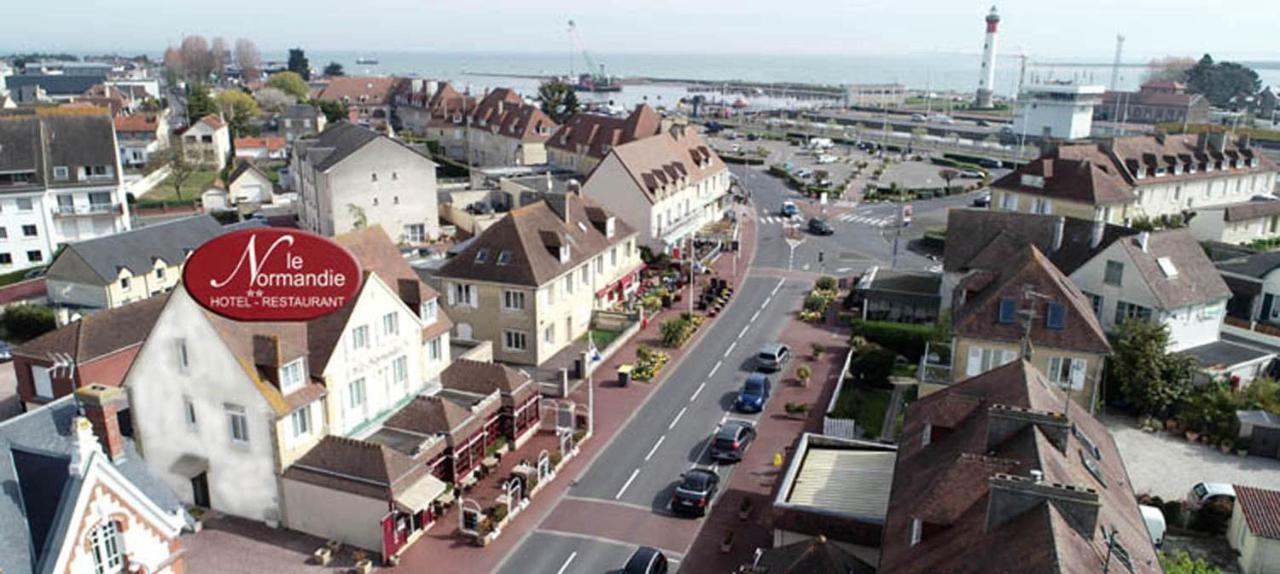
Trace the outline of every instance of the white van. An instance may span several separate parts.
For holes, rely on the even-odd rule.
[[[1231,484],[1223,483],[1213,483],[1201,482],[1192,487],[1187,496],[1187,501],[1192,509],[1197,509],[1210,502],[1217,499],[1224,498],[1233,502],[1236,497],[1234,488]]]
[[[1161,548],[1167,525],[1162,510],[1153,506],[1139,505],[1140,511],[1145,523],[1153,544],[1157,548]]]

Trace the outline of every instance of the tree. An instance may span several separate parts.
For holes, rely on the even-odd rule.
[[[1179,551],[1175,554],[1160,553],[1158,558],[1161,567],[1166,574],[1221,574],[1221,571],[1204,560],[1193,558],[1187,551]]]
[[[959,177],[959,173],[958,170],[950,168],[944,168],[939,171],[939,175],[944,181],[947,187],[950,187],[952,181]]]
[[[310,65],[303,49],[299,48],[291,48],[289,52],[287,67],[288,70],[295,73],[304,80],[310,81]]]
[[[261,75],[261,58],[258,49],[253,41],[245,38],[236,39],[235,50],[235,61],[237,66],[240,70],[241,78],[246,82],[260,79]]]
[[[55,329],[57,325],[53,310],[48,307],[37,305],[23,304],[8,308],[0,319],[0,325],[4,330],[9,341],[16,343],[25,342]]]
[[[216,112],[216,108],[207,86],[203,84],[196,83],[189,86],[187,97],[187,106],[188,124],[193,124],[200,119],[209,114]]]
[[[1185,82],[1187,71],[1197,64],[1193,58],[1169,56],[1163,58],[1151,60],[1148,65],[1148,69],[1143,78],[1144,83],[1150,81],[1162,81]]]
[[[267,86],[279,89],[288,94],[300,100],[307,98],[309,94],[309,87],[304,79],[304,77],[293,71],[283,71],[271,75],[266,82]]]
[[[335,122],[349,119],[349,107],[346,102],[338,100],[316,100],[315,103],[326,117],[327,122]]]
[[[252,132],[253,123],[261,114],[261,110],[253,97],[242,91],[235,89],[229,89],[219,93],[215,99],[218,109],[227,123],[233,138]]]
[[[1167,327],[1150,321],[1131,319],[1121,324],[1116,341],[1113,345],[1112,374],[1125,398],[1142,413],[1162,418],[1169,416],[1172,409],[1190,393],[1197,364],[1193,358],[1167,353],[1169,334]]]
[[[552,80],[541,84],[538,91],[538,99],[541,104],[542,111],[548,115],[557,123],[564,123],[579,110],[580,105],[573,87],[562,81]]]
[[[345,74],[344,68],[342,64],[336,61],[332,61],[324,67],[323,74],[326,76],[344,76]]]
[[[163,63],[166,71],[167,79],[172,83],[178,78],[185,77],[186,72],[184,63],[180,50],[171,46],[166,48],[163,57]]]
[[[221,79],[224,76],[228,59],[227,55],[229,51],[224,38],[220,37],[215,37],[212,41],[210,47],[210,59],[214,75]]]
[[[256,92],[254,96],[260,107],[264,110],[272,112],[277,112],[292,104],[296,103],[296,99],[291,95],[278,88],[272,87],[264,87]]]
[[[184,37],[179,48],[186,79],[198,82],[206,82],[213,70],[214,62],[210,52],[207,40],[203,36],[196,35]]]
[[[1205,96],[1213,106],[1223,107],[1229,105],[1231,99],[1237,96],[1257,94],[1261,87],[1261,81],[1256,71],[1235,62],[1215,62],[1209,54],[1205,54],[1197,63],[1186,72],[1186,81],[1188,90]]]
[[[168,181],[172,184],[176,198],[183,201],[182,187],[195,172],[195,166],[188,162],[183,149],[182,138],[174,137],[169,148],[160,152],[155,156],[158,161],[170,168],[170,173]]]
[[[352,219],[352,227],[355,229],[363,229],[367,227],[367,215],[364,209],[353,204],[348,204],[348,212]]]

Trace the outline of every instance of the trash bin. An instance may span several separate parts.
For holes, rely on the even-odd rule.
[[[617,373],[619,386],[627,386],[631,379],[633,369],[633,365],[629,364],[624,364],[619,366]]]

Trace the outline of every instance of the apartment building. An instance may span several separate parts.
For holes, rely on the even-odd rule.
[[[209,114],[196,121],[181,134],[181,150],[186,162],[200,169],[221,170],[230,158],[232,151],[230,134],[227,125],[219,115]]]
[[[323,131],[327,124],[327,118],[317,107],[307,104],[295,104],[286,107],[277,117],[277,132],[289,145],[300,139],[313,136]]]
[[[607,308],[629,296],[638,285],[636,279],[641,266],[637,232],[621,218],[594,202],[573,193],[564,193],[513,210],[474,239],[472,243],[444,264],[438,273],[449,313],[457,325],[455,334],[460,339],[492,341],[495,361],[538,366],[588,331],[594,310]]]
[[[550,164],[588,175],[608,154],[615,147],[662,133],[663,121],[660,115],[646,104],[639,104],[627,117],[618,117],[582,112],[576,114],[558,128],[545,145]]]
[[[65,244],[119,233],[130,228],[130,218],[126,208],[118,145],[110,115],[104,110],[96,108],[41,108],[0,113],[0,206],[0,272],[47,264],[59,247]]]
[[[392,125],[392,105],[396,93],[403,88],[404,79],[392,77],[339,76],[330,78],[315,96],[316,100],[347,103],[349,111],[348,121],[386,133]]]
[[[552,119],[537,106],[525,102],[513,89],[499,88],[490,91],[465,115],[446,116],[434,124],[429,123],[428,134],[435,137],[451,158],[484,167],[537,165],[547,163],[547,152],[544,144],[558,127]],[[463,96],[444,93],[435,103],[443,111],[459,104]],[[445,84],[442,91],[449,86]]]

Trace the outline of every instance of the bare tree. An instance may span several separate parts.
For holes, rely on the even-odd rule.
[[[167,72],[175,78],[179,78],[184,77],[186,72],[181,52],[177,49],[173,47],[167,47],[164,53],[163,61]]]
[[[210,50],[210,57],[213,71],[221,78],[224,74],[227,63],[228,46],[224,38],[219,36],[214,38],[211,43]]]
[[[296,103],[296,99],[291,95],[277,88],[271,87],[266,87],[255,92],[254,96],[262,110],[272,112],[278,112],[290,105]]]
[[[184,70],[188,78],[202,82],[206,81],[213,70],[213,63],[207,40],[202,35],[184,36],[180,46],[180,53]]]
[[[1170,56],[1151,60],[1143,79],[1144,82],[1161,80],[1185,82],[1187,71],[1194,67],[1197,62],[1194,58]]]
[[[259,80],[261,75],[261,57],[258,49],[253,41],[245,38],[236,39],[235,48],[235,61],[241,72],[241,78],[246,82]]]

